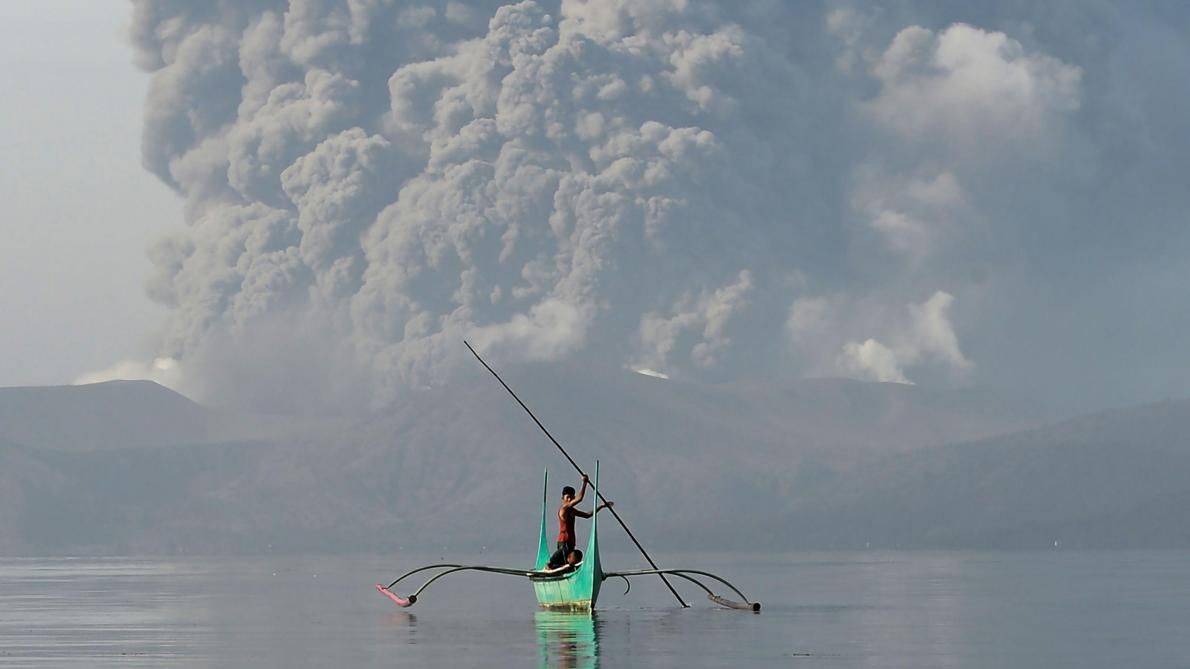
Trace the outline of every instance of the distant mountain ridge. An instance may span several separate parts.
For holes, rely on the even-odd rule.
[[[0,435],[14,442],[30,446],[75,451],[152,446],[206,441],[209,431],[209,412],[188,398],[150,381],[112,381],[83,386],[12,387],[0,388]]]
[[[816,379],[777,387],[758,385],[716,386],[656,379],[620,370],[591,370],[561,365],[520,365],[504,371],[506,378],[582,464],[603,461],[604,487],[636,531],[654,543],[693,548],[746,545],[780,548],[944,547],[1127,546],[1190,545],[1190,536],[1169,529],[1184,515],[1190,487],[1180,482],[1190,466],[1190,401],[1119,410],[1040,427],[1050,417],[1025,402],[983,391],[932,391],[910,386]],[[275,417],[265,420],[212,411],[147,381],[45,389],[0,389],[0,554],[211,553],[396,550],[402,547],[523,548],[535,539],[542,467],[550,467],[552,489],[578,478],[499,386],[481,372],[438,387],[410,393],[387,412],[352,418]],[[628,546],[614,529],[604,542],[610,549]]]
[[[789,527],[813,544],[840,547],[948,547],[1015,548],[1048,546],[1073,548],[1190,547],[1190,401],[1184,400],[1099,412],[1044,427],[880,460],[863,467],[836,489],[807,491],[797,509],[785,520]]]

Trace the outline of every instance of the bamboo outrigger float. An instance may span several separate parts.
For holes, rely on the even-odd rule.
[[[652,568],[618,572],[603,572],[598,545],[598,506],[592,514],[588,546],[581,562],[568,572],[546,572],[550,558],[548,523],[550,502],[547,470],[544,484],[540,530],[537,554],[533,569],[528,570],[481,565],[468,565],[448,563],[428,565],[407,572],[386,586],[377,583],[377,590],[398,605],[404,607],[412,606],[432,583],[449,574],[465,571],[474,571],[526,577],[532,582],[539,605],[546,610],[594,610],[603,581],[612,578],[622,578],[627,586],[625,594],[631,589],[630,577],[659,576],[683,608],[688,606],[666,576],[672,576],[693,583],[706,592],[709,600],[724,607],[760,613],[760,602],[752,601],[728,581],[709,572],[687,569],[660,569],[610,504],[605,507],[621,526]],[[479,361],[504,387],[577,471],[585,476],[579,466],[518,396],[469,344],[464,343]],[[414,574],[438,570],[418,588],[405,598],[391,591],[397,585]],[[700,579],[708,579],[724,585],[742,601],[738,601],[719,596]],[[597,461],[593,489],[596,502],[608,502],[599,491],[599,465]]]

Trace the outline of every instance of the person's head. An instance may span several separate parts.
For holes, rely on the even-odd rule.
[[[576,566],[582,561],[583,555],[581,551],[577,549],[573,549],[567,556],[567,564],[572,566]]]
[[[570,486],[565,486],[562,490],[562,497],[563,501],[569,501],[574,499],[576,495],[575,489]]]

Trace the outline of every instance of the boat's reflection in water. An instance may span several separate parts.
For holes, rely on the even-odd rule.
[[[570,669],[586,669],[599,667],[599,634],[600,622],[595,612],[573,612],[537,611],[534,616],[538,642],[538,651],[541,667],[562,667]]]

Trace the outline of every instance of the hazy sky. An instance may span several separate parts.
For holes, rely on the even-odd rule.
[[[195,394],[253,396],[306,388],[312,401],[381,402],[452,373],[469,337],[504,361],[573,359],[709,381],[837,376],[948,387],[976,384],[1020,389],[1084,408],[1190,395],[1187,363],[1190,135],[1182,112],[1190,106],[1190,14],[1181,3],[738,3],[600,0],[368,2],[250,1],[35,4],[23,15],[4,4],[5,57],[4,175],[2,384],[59,382],[124,361],[106,376],[144,373],[153,358],[177,361],[167,380]]]
[[[181,206],[175,195],[141,167],[139,146],[141,114],[148,77],[132,65],[132,52],[123,33],[130,17],[128,4],[115,0],[0,2],[0,87],[4,99],[0,122],[0,329],[0,385],[67,384],[83,371],[105,367],[118,359],[152,353],[145,338],[165,313],[148,299],[143,288],[149,265],[145,251],[153,238],[181,220]]]

